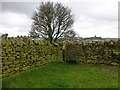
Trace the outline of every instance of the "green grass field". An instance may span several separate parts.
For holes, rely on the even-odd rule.
[[[63,62],[55,62],[53,63],[39,67],[34,68],[30,70],[22,72],[8,78],[4,79],[3,80],[2,82],[3,88],[117,88],[118,86],[118,68],[114,66],[106,66],[98,65],[100,66],[94,65],[87,65],[71,64],[67,64]]]

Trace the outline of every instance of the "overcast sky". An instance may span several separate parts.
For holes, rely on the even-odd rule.
[[[100,36],[105,38],[106,37],[117,38],[118,36],[118,1],[120,0],[59,0],[59,2],[61,2],[66,6],[70,7],[72,10],[72,14],[76,15],[75,16],[75,21],[73,27],[73,28],[80,36],[81,37],[87,37]],[[0,18],[0,33],[8,33],[9,36],[14,36],[14,37],[19,35],[25,36],[23,35],[28,35],[31,28],[32,21],[31,18],[34,10],[35,12],[36,8],[37,7],[38,7],[40,2],[43,1],[48,1],[46,0],[37,0],[37,2],[33,1],[25,2],[24,1],[20,2],[15,2],[15,0],[9,0],[9,3],[7,0],[3,0],[5,1],[0,2],[0,7],[2,7],[2,12],[0,12],[0,15],[2,15]],[[50,1],[57,2],[54,0],[48,0]]]

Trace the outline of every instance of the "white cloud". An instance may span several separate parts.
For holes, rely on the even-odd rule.
[[[80,36],[85,37],[91,37],[95,35],[105,37],[118,37],[118,1],[120,1],[120,0],[70,0],[59,0],[59,2],[63,2],[64,5],[70,7],[71,7],[73,15],[74,13],[75,15],[75,17],[74,30],[80,34]],[[10,35],[8,36],[26,35],[27,35],[29,30],[30,30],[31,24],[31,20],[29,15],[22,13],[10,12],[7,11],[6,13],[5,10],[2,14],[3,18],[2,19],[3,21],[1,25],[0,23],[0,32],[4,33],[8,33]],[[50,1],[58,2],[58,0],[47,0]],[[21,3],[21,12],[22,12],[23,8]],[[40,1],[40,0],[38,1],[39,3]],[[35,2],[38,0],[34,1]],[[28,6],[27,9],[28,11]],[[42,1],[44,0],[41,0]],[[16,9],[17,11],[17,8]],[[20,8],[19,9],[20,11]],[[30,9],[31,11],[31,8]]]
[[[113,3],[107,2],[109,3],[99,3],[98,5],[98,3],[95,5],[90,7],[88,11],[89,12],[86,12],[88,15],[94,18],[102,20],[115,21],[119,20],[118,19],[117,16],[118,18],[118,7],[117,3],[115,3],[117,4]]]
[[[100,1],[102,2],[97,3],[99,2],[93,2],[89,3],[84,2],[77,4],[77,8],[81,8],[80,9],[75,9],[75,7],[72,8],[76,10],[76,11],[78,10],[79,14],[77,14],[77,18],[74,20],[76,20],[74,24],[74,30],[75,28],[76,32],[80,34],[80,36],[85,37],[91,37],[95,35],[105,37],[116,37],[117,39],[118,35],[118,4],[117,0],[116,1],[110,0],[109,1],[107,0],[102,1],[102,0]],[[97,1],[99,0],[95,0]]]
[[[27,15],[19,13],[9,12],[3,12],[2,15],[2,23],[5,25],[12,26],[25,27],[29,26],[31,23],[30,19]]]
[[[5,25],[0,25],[0,32],[4,34],[4,33],[8,33],[9,38],[10,37],[13,37],[14,35],[14,37],[22,35],[22,36],[26,35],[24,36],[28,35],[28,33],[30,30],[30,28],[20,27],[16,27]]]
[[[73,27],[76,32],[80,34],[80,36],[85,37],[93,37],[95,35],[105,37],[113,37],[117,38],[118,36],[118,22],[116,21],[111,21],[103,20],[92,18],[91,18],[88,16],[82,15],[84,16],[80,16],[76,22],[74,23],[74,27]]]
[[[0,32],[3,33],[9,33],[7,34],[11,37],[12,36],[24,35],[28,35],[29,30],[30,31],[31,24],[31,20],[30,17],[29,19],[27,15],[19,13],[9,12],[3,12],[2,15],[2,24],[0,24]]]

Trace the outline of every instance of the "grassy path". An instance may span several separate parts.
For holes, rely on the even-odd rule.
[[[62,62],[55,62],[41,67],[37,67],[30,70],[19,73],[11,77],[4,79],[3,80],[3,87],[12,88],[117,88],[118,86],[118,68],[116,67],[104,66],[86,65],[76,65],[66,64]]]

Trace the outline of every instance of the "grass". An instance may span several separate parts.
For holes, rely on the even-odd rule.
[[[106,66],[98,65],[100,66],[94,65],[80,65],[76,64],[72,65],[73,64],[68,64],[61,62],[56,62],[43,66],[34,68],[30,70],[22,72],[8,78],[4,79],[3,80],[3,88],[117,88],[118,86],[118,68],[114,66]]]

